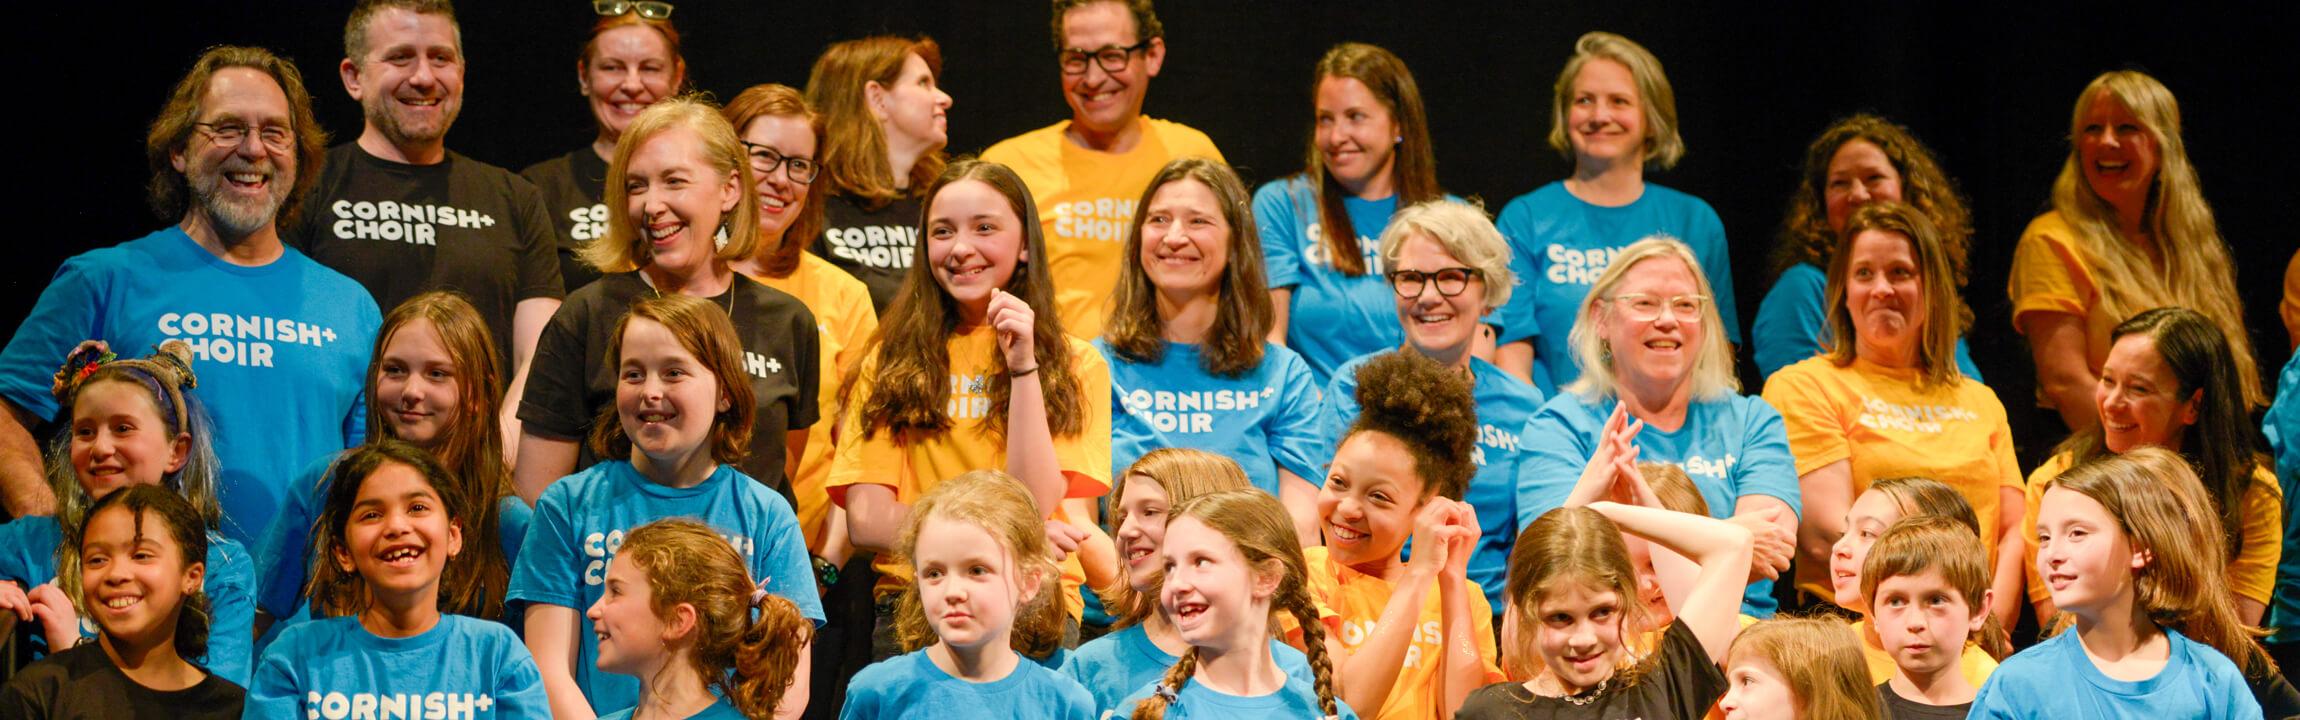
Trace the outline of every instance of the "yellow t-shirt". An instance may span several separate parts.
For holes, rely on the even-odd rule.
[[[1974,509],[1981,525],[1984,549],[1994,558],[2001,487],[2021,489],[2022,481],[2005,412],[1993,391],[1982,383],[1965,378],[1952,387],[1916,388],[1917,370],[1887,368],[1857,359],[1849,366],[1839,367],[1823,356],[1798,362],[1777,372],[1765,384],[1762,396],[1780,412],[1800,476],[1839,460],[1849,460],[1852,484],[1850,497],[1856,497],[1876,479],[1915,475],[1936,479],[1960,491]],[[1824,567],[1801,563],[1797,573],[1797,587],[1823,598],[1831,597]]]
[[[985,421],[991,411],[987,380],[997,351],[995,330],[980,326],[953,336],[946,347],[951,366],[948,414],[952,429],[930,436],[899,439],[884,429],[863,438],[860,409],[873,387],[875,358],[866,358],[854,397],[859,400],[844,410],[844,431],[826,486],[832,501],[845,505],[845,488],[859,483],[893,487],[897,500],[910,505],[943,480],[977,469],[1005,469],[1005,441],[986,432]],[[1079,435],[1054,437],[1055,454],[1070,483],[1065,497],[1099,497],[1108,492],[1110,480],[1111,394],[1108,368],[1101,354],[1089,344],[1076,338],[1067,338],[1075,375],[1082,386],[1086,417]],[[874,563],[881,576],[873,592],[899,591],[913,581],[909,563],[884,553]],[[1065,580],[1065,594],[1076,596],[1076,584]]]
[[[2236,595],[2266,604],[2270,601],[2282,552],[2283,494],[2273,470],[2264,465],[2255,465],[2252,484],[2241,497],[2242,550],[2227,566],[2225,580]],[[2039,506],[2048,481],[2057,477],[2072,464],[2073,456],[2063,453],[2048,459],[2030,475],[2026,490],[2027,504],[2022,523],[2025,544],[2024,565],[2027,577],[2027,595],[2032,603],[2049,598],[2049,591],[2037,569],[2038,545],[2036,535]]]
[[[808,441],[791,481],[802,531],[811,551],[821,552],[830,505],[824,485],[829,476],[835,448],[835,430],[839,423],[838,388],[842,372],[859,360],[867,339],[877,330],[877,320],[866,285],[813,253],[801,252],[798,266],[785,278],[750,275],[756,281],[796,297],[808,307],[817,320],[820,378],[818,401],[822,417],[808,432]]]
[[[2042,312],[2055,312],[2083,318],[2085,326],[2087,367],[2097,374],[2109,351],[2111,331],[2123,319],[2109,314],[2102,303],[2102,296],[2093,271],[2086,265],[2082,252],[2076,245],[2075,233],[2057,212],[2048,212],[2032,221],[2023,232],[2017,246],[2008,280],[2008,293],[2013,305],[2013,322],[2017,331],[2028,314]],[[2050,402],[2039,389],[2039,404]]]
[[[1332,616],[1328,629],[1336,635],[1343,647],[1353,653],[1364,643],[1387,606],[1395,587],[1383,578],[1368,575],[1332,560],[1325,547],[1303,548],[1307,563],[1308,589],[1322,616]],[[1360,709],[1361,716],[1370,720],[1421,720],[1439,715],[1438,680],[1443,668],[1444,637],[1441,593],[1427,592],[1401,671],[1378,713]],[[1474,584],[1466,584],[1464,591],[1470,600],[1470,617],[1480,658],[1486,672],[1485,683],[1500,682],[1506,679],[1498,667],[1490,604]]]
[[[1852,623],[1851,627],[1855,635],[1861,639],[1863,652],[1874,684],[1888,682],[1898,669],[1891,655],[1868,629],[1866,619]],[[1967,642],[1963,648],[1960,657],[1960,674],[1976,690],[1982,686],[1997,667],[1999,663],[1975,643]]]
[[[1098,338],[1122,266],[1129,261],[1123,250],[1142,193],[1157,172],[1174,159],[1193,155],[1222,161],[1221,153],[1204,133],[1181,124],[1142,116],[1142,138],[1131,150],[1117,155],[1083,148],[1065,138],[1068,120],[1001,141],[983,152],[980,158],[1010,166],[1031,189],[1043,228],[1060,320],[1067,332],[1082,338]]]

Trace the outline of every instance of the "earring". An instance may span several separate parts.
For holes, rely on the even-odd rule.
[[[1600,340],[1598,350],[1599,358],[1601,365],[1610,368],[1613,361],[1613,354],[1611,350],[1609,341],[1604,340]]]
[[[730,240],[729,219],[723,215],[717,228],[714,238],[715,248],[722,249],[727,245]]]
[[[1402,135],[1398,135],[1393,139],[1393,144],[1402,144],[1403,139]]]

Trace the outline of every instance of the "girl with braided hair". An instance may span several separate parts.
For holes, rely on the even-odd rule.
[[[1357,718],[1356,714],[1336,697],[1321,612],[1308,590],[1307,565],[1284,507],[1269,494],[1248,490],[1225,490],[1190,499],[1172,514],[1161,552],[1165,575],[1159,603],[1189,647],[1161,681],[1139,691],[1120,707],[1133,707],[1132,720],[1177,720],[1188,717]],[[1308,683],[1289,675],[1277,662],[1271,638],[1273,611],[1284,610],[1302,631],[1312,677]]]

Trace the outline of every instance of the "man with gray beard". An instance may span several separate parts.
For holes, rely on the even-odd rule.
[[[83,253],[64,262],[0,357],[0,496],[11,516],[52,514],[56,507],[32,431],[51,419],[67,433],[55,445],[59,458],[87,456],[90,465],[135,473],[140,462],[180,468],[205,433],[222,468],[217,484],[224,515],[220,532],[245,545],[262,536],[295,473],[314,460],[355,444],[364,437],[363,378],[381,318],[377,306],[361,285],[282,244],[277,223],[310,190],[325,145],[300,74],[291,62],[260,48],[222,46],[208,50],[178,83],[150,127],[146,142],[151,205],[160,216],[178,223],[122,245]],[[72,403],[51,393],[57,368],[82,340],[102,341],[121,355],[140,356],[170,338],[191,345],[197,397],[213,427],[133,428],[91,412],[98,403]]]

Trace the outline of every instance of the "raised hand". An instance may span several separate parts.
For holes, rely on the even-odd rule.
[[[1727,522],[1744,527],[1751,532],[1755,540],[1748,578],[1751,582],[1761,579],[1778,579],[1780,573],[1787,569],[1796,549],[1794,534],[1781,526],[1778,521],[1782,508],[1772,507],[1759,511],[1745,513],[1728,518]]]
[[[986,314],[988,324],[995,330],[998,344],[1009,372],[1021,372],[1035,369],[1037,365],[1034,346],[1035,316],[1034,310],[1020,298],[1000,289],[994,289]]]
[[[1064,560],[1071,554],[1076,552],[1087,537],[1087,532],[1058,519],[1050,519],[1045,522],[1046,536],[1055,553],[1054,560],[1058,562]]]
[[[80,639],[79,619],[76,609],[67,595],[52,581],[31,589],[25,594],[29,600],[30,617],[38,619],[52,650],[73,647]]]

